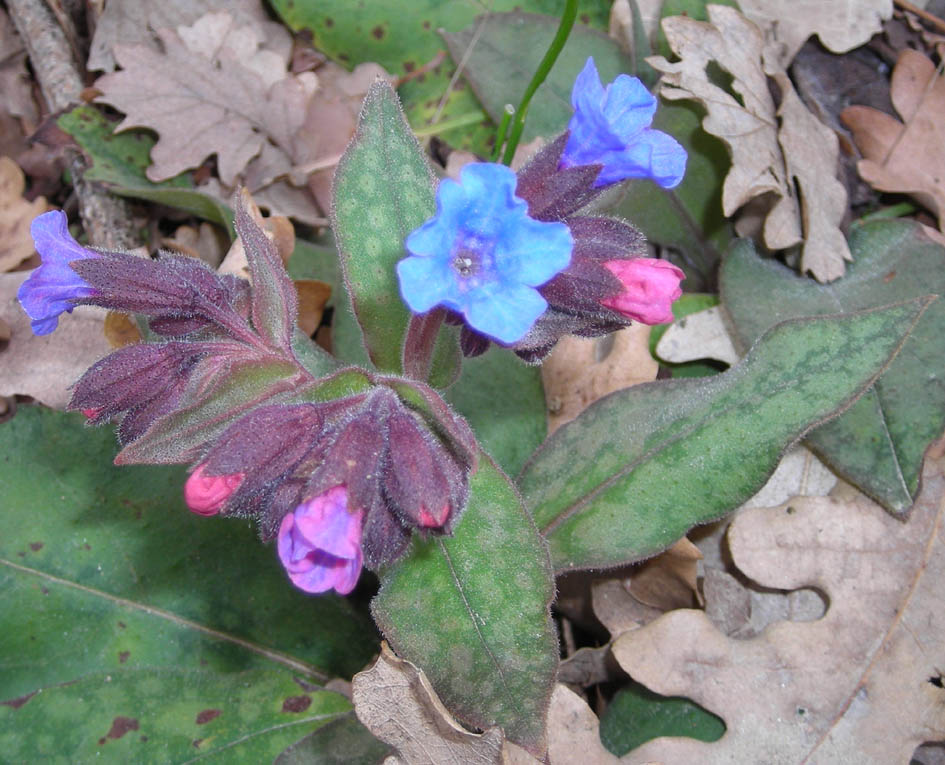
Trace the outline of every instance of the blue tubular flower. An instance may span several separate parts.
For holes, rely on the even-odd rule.
[[[572,92],[573,115],[568,126],[570,133],[561,161],[562,167],[601,164],[603,168],[594,185],[600,187],[631,178],[648,178],[665,188],[672,188],[680,183],[684,175],[687,157],[685,149],[668,134],[649,128],[657,106],[656,99],[637,78],[622,74],[604,88],[593,59],[589,58],[575,82]]]
[[[60,211],[52,211],[43,214],[34,219],[31,225],[31,232],[36,248],[42,259],[42,263],[18,289],[17,297],[21,305],[30,318],[33,332],[37,335],[49,334],[57,327],[59,314],[73,311],[75,300],[95,295],[96,291],[83,280],[70,266],[70,262],[102,256],[79,245],[69,234],[66,215]]]
[[[405,247],[411,255],[397,264],[401,293],[412,312],[422,313],[441,305],[462,313],[470,326],[504,344],[514,343],[524,336],[548,306],[536,289],[569,265],[573,241],[568,225],[558,222],[541,222],[528,217],[526,202],[515,195],[517,177],[507,166],[490,163],[472,163],[462,169],[459,182],[447,179],[440,183],[437,193],[437,214],[406,237]]]

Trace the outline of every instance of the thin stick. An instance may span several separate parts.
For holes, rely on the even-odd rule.
[[[930,24],[938,28],[940,32],[945,32],[945,20],[942,19],[927,11],[916,6],[912,3],[905,0],[894,0],[894,4],[903,10],[914,14],[921,18]]]
[[[78,66],[73,59],[67,37],[43,0],[9,0],[6,6],[28,52],[32,66],[49,109],[54,113],[80,102],[80,94],[84,87]],[[84,227],[92,245],[111,250],[127,250],[137,246],[133,238],[130,210],[127,202],[97,188],[83,179],[89,165],[82,153],[73,149],[68,157],[69,167],[78,200]]]

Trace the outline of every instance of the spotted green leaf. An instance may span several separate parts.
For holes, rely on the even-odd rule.
[[[550,545],[556,570],[609,567],[646,558],[669,546],[694,525],[711,521],[736,508],[760,488],[774,470],[783,452],[805,433],[848,408],[886,370],[932,299],[924,298],[857,313],[783,322],[768,331],[737,366],[714,377],[664,381],[635,386],[603,397],[544,443],[526,466],[518,482],[526,502]]]
[[[397,654],[422,668],[445,705],[458,718],[481,729],[501,725],[508,738],[537,753],[542,749],[545,719],[558,661],[557,645],[548,610],[554,591],[547,549],[508,478],[484,454],[472,479],[469,505],[453,536],[414,542],[406,558],[383,571],[381,588],[371,607],[377,623]]]
[[[434,178],[424,155],[406,123],[395,93],[386,81],[378,81],[371,88],[364,102],[355,135],[336,169],[333,197],[333,227],[345,281],[370,359],[380,371],[402,373],[401,352],[411,314],[400,296],[395,269],[396,263],[406,255],[403,244],[406,236],[435,213]],[[460,355],[449,352],[448,343],[458,348],[458,335],[453,328],[443,327],[439,351],[429,378],[435,386],[454,379]],[[436,364],[437,359],[453,367],[448,369]]]
[[[89,429],[81,416],[21,405],[14,417],[0,426],[0,493],[3,497],[4,529],[0,542],[0,746],[4,762],[182,762],[192,758],[218,756],[223,761],[270,762],[282,749],[351,709],[344,697],[319,688],[328,678],[357,672],[377,649],[376,633],[365,610],[349,598],[305,595],[291,587],[271,546],[262,545],[245,522],[195,517],[182,503],[183,468],[148,466],[115,467],[111,462],[116,450],[111,428]]]
[[[913,504],[918,488],[924,452],[945,428],[945,300],[933,303],[889,371],[846,414],[811,433],[806,442],[838,473],[894,513],[905,513]],[[720,275],[724,307],[732,318],[738,341],[747,346],[773,323],[794,317],[858,310],[929,293],[945,295],[945,249],[928,239],[917,224],[906,221],[880,221],[853,228],[849,241],[854,260],[842,278],[824,286],[756,254],[750,242],[740,242],[726,258]]]

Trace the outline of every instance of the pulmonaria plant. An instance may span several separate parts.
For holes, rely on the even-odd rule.
[[[440,305],[452,311],[447,321],[462,324],[461,343],[465,356],[480,355],[493,342],[508,347],[529,363],[541,361],[564,334],[592,337],[610,333],[635,321],[654,325],[672,320],[671,303],[682,294],[683,271],[668,262],[646,257],[645,238],[631,225],[617,219],[579,214],[607,187],[627,179],[648,179],[668,189],[682,181],[687,158],[685,150],[669,135],[650,128],[657,102],[638,79],[623,74],[607,87],[602,86],[593,59],[588,59],[572,90],[573,115],[566,132],[543,149],[516,176],[502,164],[476,163],[463,168],[458,182],[446,178],[437,189],[437,214],[406,237],[405,247],[409,255],[397,265],[400,289],[407,305],[418,314]]]
[[[276,538],[279,558],[292,582],[306,592],[351,592],[364,564],[377,571],[403,555],[415,530],[424,536],[451,533],[467,504],[469,475],[475,468],[479,448],[465,420],[453,414],[433,390],[418,382],[341,369],[311,346],[304,364],[295,349],[296,294],[270,241],[240,205],[235,224],[246,250],[254,286],[236,277],[218,275],[197,259],[166,254],[154,259],[84,248],[69,235],[64,214],[52,211],[37,218],[32,228],[43,263],[20,288],[19,298],[39,335],[53,330],[60,315],[79,305],[93,305],[147,316],[156,340],[123,347],[94,364],[75,384],[69,409],[83,411],[91,425],[118,420],[119,463],[189,463],[195,466],[184,487],[184,500],[195,514],[254,518],[264,540]],[[325,387],[336,392],[325,399]]]
[[[638,81],[623,75],[605,88],[590,60],[574,85],[571,123],[517,173],[502,164],[475,162],[438,186],[387,82],[377,81],[366,98],[358,129],[336,172],[332,216],[344,281],[370,364],[344,366],[297,329],[297,293],[273,244],[238,199],[234,225],[246,254],[249,279],[218,274],[196,258],[165,254],[152,258],[85,248],[74,240],[60,211],[39,216],[31,228],[42,262],[17,293],[37,335],[53,331],[62,315],[83,304],[135,314],[146,324],[145,339],[98,360],[74,385],[68,409],[83,412],[89,425],[116,423],[119,463],[182,464],[190,468],[182,490],[185,506],[211,524],[217,517],[251,519],[293,586],[308,593],[350,594],[367,567],[382,580],[371,610],[390,644],[412,662],[425,662],[427,650],[449,659],[423,667],[469,723],[485,730],[502,721],[511,740],[522,741],[542,757],[540,708],[550,695],[557,653],[548,607],[554,590],[548,549],[514,484],[482,450],[469,423],[448,404],[441,392],[462,374],[462,356],[476,356],[494,344],[531,363],[539,362],[565,334],[598,337],[636,321],[651,324],[669,321],[684,273],[670,263],[648,257],[641,232],[625,221],[586,211],[610,185],[632,179],[669,188],[681,180],[687,155],[672,138],[650,128],[656,101]],[[520,713],[517,688],[543,686]],[[488,698],[483,714],[463,700],[468,693]],[[473,412],[488,429],[492,398]],[[492,682],[498,655],[511,683]],[[467,383],[455,400],[484,393]],[[509,614],[492,607],[504,597]]]

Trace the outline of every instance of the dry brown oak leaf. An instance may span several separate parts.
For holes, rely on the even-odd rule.
[[[11,270],[30,257],[35,252],[30,230],[31,221],[46,210],[46,200],[41,196],[31,202],[24,198],[25,180],[23,172],[13,160],[7,157],[0,157],[0,272]]]
[[[883,21],[893,17],[893,0],[739,0],[738,6],[746,16],[771,35],[782,48],[778,56],[785,67],[792,61],[797,52],[809,37],[816,35],[826,48],[835,53],[843,53],[866,43],[873,35],[882,31]]]
[[[684,695],[724,718],[728,731],[715,744],[680,738],[658,738],[633,751],[630,762],[657,760],[666,765],[763,762],[772,765],[855,763],[908,763],[917,745],[945,739],[945,591],[945,544],[943,532],[945,484],[941,462],[928,461],[921,493],[907,524],[896,520],[862,495],[844,501],[826,497],[795,498],[781,507],[749,510],[736,517],[728,533],[733,561],[746,575],[762,585],[778,589],[819,588],[829,596],[826,616],[816,622],[778,622],[750,641],[725,638],[701,611],[675,610],[639,630],[624,634],[614,645],[614,656],[631,676],[662,695]]]
[[[117,67],[112,51],[116,45],[145,44],[159,51],[159,45],[155,35],[156,30],[192,24],[207,12],[224,10],[231,14],[240,26],[255,26],[266,34],[268,48],[288,52],[292,45],[291,36],[283,25],[272,21],[260,0],[163,0],[159,3],[152,0],[108,0],[96,22],[87,65],[89,71],[97,70],[112,71]]]
[[[383,642],[380,656],[372,667],[355,675],[352,681],[352,698],[358,719],[379,739],[395,748],[398,757],[393,761],[410,765],[464,765],[469,762],[481,765],[501,762],[504,737],[500,728],[491,728],[480,735],[468,732],[454,720],[436,695],[422,670],[397,656]]]
[[[864,158],[858,164],[859,173],[864,180],[878,190],[910,194],[937,216],[940,230],[945,231],[945,78],[938,74],[932,61],[917,51],[907,48],[901,53],[892,75],[890,93],[892,102],[903,122],[874,108],[856,105],[848,107],[841,113],[841,120],[853,133],[854,139]]]
[[[224,185],[231,186],[253,158],[265,154],[267,174],[272,177],[291,170],[297,134],[304,121],[307,105],[318,84],[314,74],[288,75],[285,55],[261,48],[262,34],[255,26],[238,26],[227,12],[207,13],[191,26],[157,31],[163,52],[144,45],[116,45],[113,52],[123,70],[101,76],[94,85],[103,93],[96,100],[112,105],[126,115],[117,130],[141,126],[156,131],[159,137],[151,152],[152,165],[146,171],[152,181],[165,180],[202,163],[209,156],[216,153],[219,176]]]
[[[5,325],[12,332],[9,342],[0,349],[0,396],[28,395],[53,408],[63,409],[71,398],[71,386],[89,367],[112,350],[103,331],[106,310],[82,305],[72,313],[65,313],[60,316],[57,331],[41,337],[33,334],[29,320],[16,298],[17,289],[30,274],[26,272],[0,274],[0,326]]]
[[[723,183],[722,211],[728,218],[753,199],[769,193],[774,198],[763,227],[764,242],[771,250],[783,249],[803,242],[800,268],[824,283],[843,276],[844,261],[853,259],[839,226],[847,207],[846,189],[836,176],[839,149],[837,136],[804,107],[759,28],[731,7],[711,5],[707,8],[710,22],[699,22],[683,15],[662,20],[666,38],[680,62],[671,62],[657,55],[646,60],[663,75],[659,94],[670,100],[695,99],[705,106],[707,114],[702,123],[705,130],[721,139],[729,149],[733,164]],[[709,80],[707,69],[712,61],[733,76],[731,87],[742,101]],[[775,79],[782,92],[782,103],[777,111],[768,86],[768,74]]]

